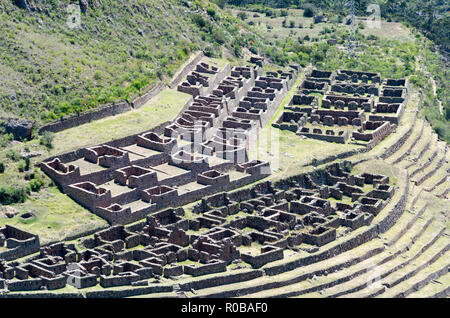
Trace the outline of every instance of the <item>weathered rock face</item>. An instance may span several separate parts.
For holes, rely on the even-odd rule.
[[[31,4],[30,4],[29,0],[16,0],[14,1],[16,5],[20,8],[30,11],[32,8]]]
[[[87,0],[79,0],[79,2],[80,8],[82,13],[86,13],[87,9],[88,9],[89,5]]]
[[[31,139],[33,124],[32,122],[20,119],[14,118],[16,119],[9,119],[2,123],[0,123],[1,126],[5,128],[6,132],[6,133],[10,133],[13,134],[15,139],[18,140],[27,139]]]

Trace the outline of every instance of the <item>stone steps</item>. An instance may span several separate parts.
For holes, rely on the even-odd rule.
[[[425,125],[425,121],[421,120],[421,124],[417,123],[414,127],[412,132],[408,139],[405,142],[392,156],[385,160],[389,163],[395,164],[405,159],[411,152],[411,151],[420,139],[423,133]]]
[[[417,154],[411,157],[410,163],[404,166],[404,168],[408,170],[410,172],[414,171],[421,163],[422,162],[426,162],[422,160],[429,155],[430,157],[433,151],[433,148],[438,139],[436,134],[435,133],[431,133],[430,137],[425,145],[425,147],[421,149],[421,151]]]
[[[421,185],[432,176],[433,176],[435,172],[443,166],[445,162],[447,153],[447,147],[440,145],[443,147],[438,148],[438,153],[433,159],[431,163],[412,178],[412,180],[416,182],[417,185]]]
[[[444,297],[450,295],[450,272],[448,272],[437,279],[433,279],[424,286],[418,290],[408,295],[407,298],[423,298]]]
[[[311,278],[315,276],[322,275],[326,272],[331,272],[339,268],[351,266],[352,264],[357,263],[381,252],[384,248],[382,243],[378,240],[373,240],[367,245],[365,250],[355,254],[353,250],[327,260],[302,267],[281,274],[270,276],[265,276],[249,281],[242,283],[241,282],[224,286],[204,289],[197,291],[197,295],[189,295],[195,297],[235,297],[257,292],[267,289],[275,288],[291,284]]]
[[[327,291],[326,297],[339,297],[351,293],[356,297],[362,298],[365,295],[373,293],[374,289],[380,288],[383,286],[387,288],[383,291],[380,291],[376,294],[382,294],[389,288],[401,282],[408,275],[406,269],[414,262],[419,262],[422,256],[423,258],[435,253],[434,249],[444,246],[445,249],[448,244],[448,240],[446,240],[441,237],[442,231],[431,240],[431,241],[424,245],[417,251],[420,245],[415,246],[416,249],[407,252],[411,257],[404,255],[382,265],[353,281],[349,281],[345,286],[343,285],[336,289]],[[424,268],[419,268],[415,274]]]
[[[446,183],[448,187],[449,186],[450,186],[449,180],[450,174],[450,153],[448,150],[448,146],[446,146],[447,152],[446,151],[446,156],[443,163],[441,167],[439,167],[435,174],[425,181],[422,185],[425,189],[426,191],[430,192],[435,193],[435,189],[439,187],[441,185]]]
[[[374,259],[381,260],[394,257],[399,255],[401,250],[405,250],[410,246],[426,231],[429,226],[428,222],[418,222],[410,232],[412,235],[404,235],[401,240],[398,241],[397,245],[402,247],[398,249],[397,255],[394,253],[389,254],[386,250],[371,257],[356,263],[353,265],[329,275],[326,279],[330,280],[330,278],[335,277],[334,284],[341,283],[352,278],[350,277],[355,274],[354,271],[345,277],[338,277],[343,275],[342,272],[350,271],[357,266],[362,275],[367,267],[367,264],[374,263]],[[265,297],[284,293],[286,289],[294,289],[302,287],[305,289],[308,294],[308,289],[312,288],[317,290],[324,289],[320,287],[327,287],[327,282],[321,284],[324,286],[311,286],[315,283],[310,279],[307,281],[304,279],[295,284],[293,279],[289,282],[286,282],[286,286],[280,286],[269,291],[266,285],[263,291],[255,293],[249,294],[246,297]],[[366,245],[371,244],[371,241],[352,250],[352,252],[356,253],[366,247]],[[398,224],[396,224],[388,231],[392,231],[396,232],[399,231]],[[280,279],[276,276],[273,276],[272,279],[280,283]],[[327,262],[331,262],[334,258],[330,258]],[[328,284],[333,284],[333,280],[331,280]]]
[[[424,185],[425,191],[429,192],[436,193],[436,189],[441,185],[442,185],[450,179],[450,174],[449,174],[445,171],[442,170],[444,169],[439,169],[436,174],[424,183]]]
[[[448,187],[441,193],[440,193],[436,195],[440,198],[446,199],[449,199],[450,189],[450,187]]]
[[[422,253],[430,249],[442,237],[442,230],[436,236],[434,229],[427,227],[423,235],[412,240],[413,244],[402,249],[395,251],[392,249],[387,250],[383,258],[364,263],[350,275],[351,279],[346,281],[342,284],[337,284],[333,287],[326,290],[322,290],[321,297],[339,297],[347,294],[356,292],[367,288],[371,290],[382,286],[383,278],[388,276],[398,271],[422,255]],[[310,296],[307,293],[305,297]]]
[[[447,174],[443,177],[445,178],[444,182],[443,182],[437,186],[432,190],[432,193],[437,196],[438,196],[446,191],[450,186],[450,174]]]
[[[340,298],[352,298],[350,299],[359,298],[373,298],[379,295],[385,291],[386,287],[384,286],[380,286],[374,285],[373,288],[368,288],[358,291],[340,296]]]
[[[384,232],[386,233],[379,234],[379,236],[383,241],[386,246],[391,246],[393,245],[402,238],[404,238],[406,233],[411,233],[411,229],[415,224],[419,223],[424,219],[423,215],[429,213],[426,209],[426,203],[418,207],[417,202],[422,195],[422,191],[412,183],[410,183],[410,187],[404,213],[403,213],[389,231]]]
[[[272,291],[269,297],[300,297],[304,298],[317,297],[333,297],[342,296],[352,292],[358,291],[366,287],[370,281],[369,286],[373,287],[373,282],[377,275],[370,271],[375,267],[365,267],[356,272],[349,274],[346,276],[335,279],[333,283],[323,284],[312,287],[306,287],[304,283],[303,286],[298,285],[296,286],[289,286],[289,291],[285,290]],[[371,288],[365,291],[366,296],[374,296],[382,293],[383,291],[382,285],[375,284],[375,288]]]
[[[421,249],[419,254],[415,255],[411,260],[413,260],[399,272],[395,272],[383,281],[383,285],[389,288],[391,288],[399,284],[403,281],[405,277],[411,277],[415,275],[427,266],[429,265],[432,260],[436,261],[441,256],[438,254],[445,254],[450,248],[450,243],[448,238],[444,236],[438,236],[439,238],[431,247],[424,250]],[[442,230],[438,234],[442,235]]]
[[[408,203],[407,207],[410,211],[414,211],[417,207],[417,205],[419,201],[421,198],[423,191],[424,190],[420,187],[414,186],[416,185],[412,182],[410,182],[410,186],[411,190],[408,199]]]
[[[407,104],[404,115],[402,116],[401,123],[395,133],[398,138],[394,139],[390,139],[390,146],[385,146],[383,153],[380,154],[380,157],[385,160],[392,157],[394,154],[398,153],[398,151],[403,145],[410,137],[416,125],[418,125],[419,118],[418,117],[418,109],[411,110]]]
[[[439,154],[439,150],[438,148],[434,146],[434,143],[433,144],[433,146],[430,147],[416,164],[408,169],[411,178],[420,173],[430,165],[433,161],[435,157]],[[436,139],[437,141],[437,136]]]
[[[415,163],[413,159],[414,159],[418,158],[421,153],[426,151],[430,145],[430,141],[432,140],[432,136],[433,132],[431,127],[429,124],[425,123],[423,132],[421,137],[418,141],[410,151],[409,155],[408,155],[396,164],[398,166],[403,167],[403,168]]]
[[[425,215],[428,219],[428,221],[421,221],[425,218],[423,215],[415,218],[415,225],[409,230],[407,235],[404,235],[402,239],[397,241],[396,245],[398,246],[403,245],[403,250],[410,249],[413,242],[417,241],[426,230],[429,236],[435,234],[435,230],[430,228],[430,224],[433,218],[433,212],[431,209],[427,209]],[[394,237],[397,232],[403,232],[399,228],[403,225],[415,217],[408,212],[403,214],[395,225],[388,231],[385,233],[394,232]],[[323,297],[318,293],[309,293],[308,296],[315,297]],[[267,296],[263,293],[256,294],[248,295],[253,297],[262,296]],[[367,267],[359,265],[362,272]],[[409,238],[409,242],[405,241]],[[275,293],[272,292],[270,296]],[[308,287],[311,289],[311,286]]]
[[[415,275],[415,272],[410,272],[406,275],[404,280],[393,288],[387,289],[385,293],[379,295],[378,297],[389,298],[403,298],[418,290],[422,287],[429,283],[430,281],[435,280],[447,273],[450,266],[450,251],[447,249],[445,253],[441,255],[435,254],[432,259],[426,261],[420,266],[424,268],[420,270],[420,275]],[[437,253],[441,253],[441,251]],[[408,276],[413,275],[410,277]]]
[[[413,216],[402,230],[395,235],[387,244],[389,246],[391,246],[395,244],[406,232],[410,230],[419,218],[425,213],[427,207],[426,203],[419,212],[413,215]],[[400,224],[402,220],[399,220],[399,222]]]

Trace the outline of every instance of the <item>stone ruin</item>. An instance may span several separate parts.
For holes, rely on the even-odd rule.
[[[217,192],[231,190],[254,182],[270,174],[270,165],[260,162],[248,162],[249,136],[256,136],[271,118],[296,79],[297,70],[294,66],[287,70],[263,74],[262,60],[255,57],[250,60],[257,64],[231,68],[229,64],[221,68],[200,61],[178,90],[194,95],[174,120],[154,130],[56,157],[42,162],[41,169],[72,199],[113,225],[130,223],[144,218],[151,213],[170,207],[181,206]]]
[[[40,246],[39,236],[30,233],[22,230],[16,227],[6,224],[4,228],[0,228],[0,260],[10,260],[18,258],[38,251]]]
[[[330,165],[313,173],[299,175],[276,183],[264,182],[251,187],[227,192],[221,192],[204,198],[192,208],[189,218],[183,208],[170,208],[150,214],[144,220],[128,226],[116,225],[85,238],[75,245],[61,242],[40,248],[39,253],[22,262],[0,263],[0,282],[8,291],[56,290],[69,285],[82,289],[98,285],[104,288],[123,286],[146,286],[150,280],[165,278],[195,277],[228,271],[228,265],[240,263],[256,268],[284,258],[287,252],[302,250],[311,253],[334,240],[339,236],[371,223],[373,219],[386,205],[395,192],[386,176],[363,173],[356,175],[350,174],[351,166],[345,162]],[[252,164],[243,164],[238,168],[245,171],[264,166],[260,161]],[[170,192],[168,186],[147,191],[149,196]],[[201,176],[212,179],[225,176],[218,171],[207,171]],[[2,234],[17,236],[19,232],[8,228],[0,230]]]
[[[284,130],[289,130],[301,136],[330,142],[347,143],[350,139],[357,143],[363,142],[369,149],[391,134],[402,117],[408,99],[406,79],[395,80],[387,79],[383,82],[379,73],[359,72],[339,69],[336,73],[329,71],[312,70],[311,74],[307,76],[298,89],[298,94],[294,95],[272,126]],[[322,95],[319,103],[318,93]]]

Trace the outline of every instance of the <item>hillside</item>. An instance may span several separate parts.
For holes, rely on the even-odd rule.
[[[213,56],[221,54],[220,45],[225,44],[235,54],[240,54],[246,41],[239,36],[239,28],[235,19],[207,1],[149,0],[126,0],[80,1],[81,7],[80,27],[69,28],[68,19],[74,14],[67,10],[67,4],[61,1],[44,0],[24,1],[9,0],[0,2],[0,74],[0,118],[13,114],[41,123],[117,100],[128,100],[149,88],[157,81],[170,77],[191,52],[200,49]]]
[[[399,1],[379,0],[375,1],[361,0],[353,1],[356,15],[368,15],[371,11],[367,11],[369,4],[379,4],[381,17],[385,19],[405,22],[419,29],[437,44],[441,46],[443,50],[448,52],[450,49],[450,39],[448,29],[448,25],[450,21],[449,6],[448,1],[434,0],[403,0]],[[215,0],[216,3],[226,3],[230,5],[257,8],[266,10],[267,6],[277,8],[310,8],[318,11],[322,10],[328,13],[345,16],[349,13],[349,9],[350,1],[340,0],[329,1],[325,0],[308,1],[302,0]]]
[[[385,19],[374,29],[364,15],[365,1],[357,1],[359,15],[349,24],[344,18],[343,1],[316,1],[316,6],[300,0],[192,0],[4,0],[0,5],[0,264],[0,298],[19,297],[166,297],[170,298],[241,297],[449,297],[450,293],[450,228],[448,202],[450,198],[450,122],[448,64],[437,49],[436,43],[405,21]],[[20,138],[7,132],[4,117],[13,117],[33,122],[32,138]],[[126,100],[126,111],[111,111],[99,105]],[[67,7],[68,2],[81,9],[80,21]],[[54,130],[37,129],[60,125]]]

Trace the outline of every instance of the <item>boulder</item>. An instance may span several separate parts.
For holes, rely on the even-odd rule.
[[[17,6],[22,9],[24,9],[28,11],[31,11],[32,8],[30,3],[29,0],[16,0],[14,1]]]
[[[88,1],[86,0],[79,0],[80,9],[82,13],[86,13],[89,6]]]
[[[0,124],[5,129],[6,133],[10,133],[13,134],[15,140],[31,139],[32,131],[33,127],[33,123],[29,121],[21,119],[15,118],[11,118],[13,119],[9,119],[4,122]]]

